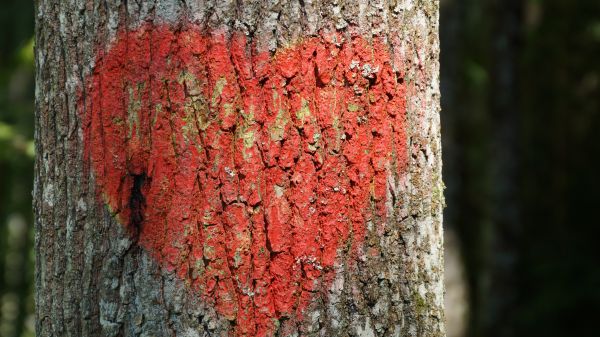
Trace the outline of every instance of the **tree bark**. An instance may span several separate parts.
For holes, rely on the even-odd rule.
[[[42,336],[444,336],[443,297],[441,142],[439,114],[438,1],[309,1],[129,1],[37,0],[36,5],[36,160],[34,193],[36,265],[36,331]],[[171,60],[207,43],[208,51],[189,52],[193,57],[231,65],[240,100],[251,101],[250,87],[263,92],[279,75],[290,109],[294,102],[289,92],[294,85],[325,95],[331,87],[366,106],[347,105],[346,118],[365,109],[368,113],[346,121],[360,131],[322,127],[309,140],[308,150],[294,152],[287,167],[285,148],[295,140],[287,131],[304,141],[309,131],[305,123],[331,100],[316,104],[317,94],[304,100],[294,115],[283,109],[290,119],[285,125],[273,124],[267,141],[254,140],[274,120],[267,106],[264,121],[258,112],[250,118],[238,107],[233,123],[215,119],[217,134],[243,138],[247,149],[257,149],[263,157],[257,175],[267,182],[276,171],[289,182],[261,195],[256,203],[242,196],[244,166],[224,167],[213,177],[205,173],[222,164],[198,168],[190,184],[166,190],[175,210],[204,192],[209,181],[217,180],[218,212],[223,219],[238,209],[242,214],[231,223],[221,219],[214,224],[185,225],[200,212],[191,206],[191,215],[179,215],[177,225],[166,225],[164,237],[150,239],[151,226],[176,219],[165,213],[161,220],[151,191],[158,185],[157,167],[166,156],[163,151],[144,150],[147,143],[160,143],[159,128],[139,115],[148,103],[174,114],[163,121],[180,122],[174,96],[148,98],[145,84],[165,83],[166,88],[194,95],[185,67]],[[289,222],[315,220],[298,210],[283,221],[276,220],[292,205],[300,209],[303,181],[321,201],[340,202],[337,212],[343,216],[356,209],[348,202],[364,191],[368,197],[351,226],[342,225],[327,238],[330,229],[321,222],[333,218],[328,205],[315,206],[320,218],[318,257],[294,253],[294,242],[305,240],[304,227]],[[265,55],[274,63],[298,50],[316,49],[309,57],[316,70],[302,73],[293,67],[269,67],[270,77],[258,78],[260,61],[251,60],[251,76],[243,80],[243,57],[231,52],[231,61],[210,56],[217,43],[214,36],[224,36],[224,45],[233,48],[239,35],[243,52],[258,58]],[[149,34],[151,54],[160,50],[151,43],[166,41],[151,34],[166,30],[167,39],[178,46],[166,56],[136,69],[134,51],[143,56],[143,38],[127,46],[135,34]],[[206,64],[208,94],[199,96],[206,112],[227,110],[228,74],[211,83],[211,64]],[[365,60],[384,60],[376,67],[363,60],[346,63],[338,56],[320,63],[321,47],[341,55],[351,44],[357,50],[363,42],[368,46]],[[221,241],[226,258],[206,253],[210,236],[195,239],[193,230],[204,232],[217,228],[231,234]],[[357,164],[350,159],[354,142],[366,155],[358,154],[372,179],[353,184],[349,173]],[[205,126],[193,124],[194,134],[173,130],[169,137],[182,136],[183,147],[210,135],[210,119]],[[258,241],[271,253],[266,258],[266,278],[253,278],[246,292],[242,279],[262,267]],[[296,179],[297,167],[307,156],[317,168],[313,187],[309,175]],[[183,160],[194,147],[168,158],[179,162],[172,181],[184,177],[189,168]],[[127,74],[108,83],[111,61],[133,67]],[[122,155],[125,172],[115,181],[110,171]],[[330,62],[349,75],[346,82],[333,69],[330,78],[323,72]],[[113,119],[114,127],[104,117],[121,113],[114,106],[126,109],[130,120]],[[182,77],[157,83],[153,78],[170,73],[176,67]],[[201,150],[226,157],[229,150],[204,144]],[[201,272],[191,267],[196,242],[203,246],[196,262],[202,265]],[[122,83],[144,75],[150,80],[134,88]],[[265,143],[281,151],[270,164]],[[121,126],[130,133],[122,139],[93,139],[119,134]],[[286,255],[295,261],[282,271],[275,270]],[[237,194],[229,195],[227,176],[234,177]],[[251,246],[242,247],[240,235],[250,231]],[[264,228],[258,226],[251,214],[264,213]],[[395,141],[382,149],[373,147],[381,138]],[[178,235],[186,237],[185,250],[173,241]],[[231,274],[210,277],[211,267]],[[377,106],[385,99],[388,109],[378,114]],[[347,184],[343,200],[333,194]],[[294,82],[294,78],[310,78],[312,82]],[[328,262],[327,252],[332,251],[336,261]],[[156,160],[146,159],[141,153],[158,156]],[[247,127],[258,132],[239,135]],[[114,56],[120,45],[126,53]],[[296,299],[289,308],[286,296]],[[224,294],[235,299],[215,298]],[[274,301],[260,304],[259,298]],[[246,220],[250,227],[238,227]],[[327,168],[332,161],[341,165]],[[370,144],[356,143],[367,138]],[[180,233],[172,227],[184,226]]]

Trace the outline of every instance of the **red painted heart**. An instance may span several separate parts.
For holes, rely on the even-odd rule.
[[[370,42],[360,37],[344,38],[335,34],[306,38],[273,54],[256,50],[243,34],[205,33],[193,24],[176,30],[167,25],[147,26],[119,33],[109,50],[98,55],[93,75],[88,83],[89,98],[83,115],[86,153],[92,164],[98,190],[119,221],[139,237],[139,244],[165,268],[174,272],[227,319],[235,320],[235,336],[266,336],[274,333],[276,320],[285,316],[298,318],[317,292],[326,289],[332,277],[335,258],[353,259],[361,252],[368,221],[380,227],[386,219],[387,179],[404,171],[406,163],[404,87],[392,69],[387,45],[377,38]]]

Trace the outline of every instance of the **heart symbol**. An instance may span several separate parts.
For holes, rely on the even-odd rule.
[[[335,33],[308,37],[273,53],[261,51],[241,33],[207,32],[192,24],[176,29],[168,25],[147,25],[119,32],[108,50],[99,53],[89,84],[83,117],[86,156],[91,162],[98,192],[115,216],[162,267],[175,273],[206,301],[213,304],[220,315],[234,322],[234,336],[266,336],[274,334],[279,318],[299,318],[318,292],[327,289],[333,277],[336,259],[349,266],[363,251],[367,223],[381,230],[393,202],[387,183],[406,171],[405,88],[392,68],[387,45],[379,37],[369,41],[359,36],[345,38]]]

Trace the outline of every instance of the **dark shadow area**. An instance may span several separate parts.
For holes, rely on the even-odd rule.
[[[442,0],[441,18],[442,112],[444,147],[444,176],[447,187],[446,230],[457,237],[464,264],[464,282],[469,290],[461,300],[469,304],[466,336],[595,336],[594,315],[600,305],[600,270],[596,242],[599,232],[595,211],[599,199],[596,192],[599,186],[598,161],[600,142],[595,138],[600,130],[600,2],[591,0],[578,1]],[[448,304],[447,312],[460,308],[460,302]]]

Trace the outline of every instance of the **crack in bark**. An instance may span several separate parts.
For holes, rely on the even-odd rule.
[[[146,205],[146,199],[143,192],[146,186],[150,184],[149,179],[145,173],[137,174],[132,175],[133,179],[133,183],[130,194],[129,204],[130,214],[129,225],[135,242],[139,241],[139,236],[142,231],[144,222],[144,217]]]

